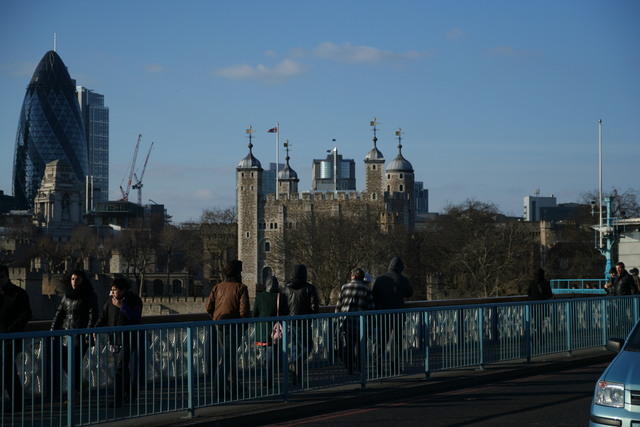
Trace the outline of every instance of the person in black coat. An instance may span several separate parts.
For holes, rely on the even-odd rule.
[[[9,271],[7,265],[0,265],[0,333],[13,333],[23,331],[32,314],[27,292],[21,288],[11,283],[9,276]],[[4,339],[0,343],[1,351],[4,356],[4,363],[2,371],[2,384],[12,402],[10,405],[5,405],[6,410],[18,412],[22,410],[23,405],[22,398],[22,386],[15,363],[15,358],[22,349],[23,340]]]
[[[132,400],[136,398],[140,387],[146,379],[144,363],[145,357],[145,331],[123,331],[108,334],[109,347],[114,357],[116,370],[115,381],[115,406],[121,406],[124,400]],[[140,324],[143,306],[141,298],[131,291],[129,281],[124,278],[115,278],[111,286],[110,297],[105,303],[100,318],[97,323],[98,327],[111,326],[109,327]]]
[[[545,272],[543,268],[539,268],[533,275],[529,283],[528,292],[528,296],[533,299],[547,299],[552,298],[553,294],[551,289],[550,282],[545,277]]]
[[[616,277],[612,281],[612,291],[611,295],[617,296],[632,295],[635,287],[634,281],[631,275],[626,271],[624,262],[618,262],[615,267],[617,273]]]
[[[99,314],[99,310],[97,297],[89,280],[83,271],[77,270],[71,273],[64,295],[57,309],[51,324],[51,330],[63,330],[91,328],[96,326]],[[68,347],[67,337],[58,337],[53,339],[53,392],[57,393],[60,388],[60,372],[56,368],[60,365],[61,359],[64,371],[68,374],[72,373],[66,363]],[[74,379],[75,389],[79,390],[84,378],[82,378],[82,362],[89,344],[88,336],[81,334],[76,334],[73,341],[75,362]]]
[[[413,296],[413,289],[408,279],[402,273],[404,269],[404,264],[400,257],[391,258],[388,271],[375,279],[372,288],[372,293],[376,310],[400,309],[404,307],[404,299]],[[375,332],[377,355],[377,369],[384,371],[385,367],[401,366],[401,360],[403,353],[404,316],[399,314],[381,316]],[[387,357],[386,352],[391,339],[391,351]],[[386,361],[391,363],[383,363]]]
[[[274,330],[274,322],[257,322],[255,325],[255,335],[256,349],[262,363],[260,365],[260,373],[256,374],[262,378],[262,383],[270,388],[272,385],[273,373],[280,372],[280,361],[279,359],[281,342],[274,342],[272,335]],[[257,293],[254,303],[253,317],[274,317],[288,315],[289,313],[286,297],[280,293],[279,283],[276,276],[272,276],[267,279],[265,287],[265,291]]]
[[[319,312],[319,298],[315,286],[307,282],[307,270],[305,264],[294,265],[294,276],[285,286],[283,293],[287,297],[288,308],[290,315],[301,315],[314,314]],[[313,348],[313,334],[312,323],[309,319],[292,321],[291,333],[292,353],[291,359],[294,362],[288,367],[293,374],[294,384],[298,384],[302,379],[302,372],[308,369],[304,364],[306,360]]]

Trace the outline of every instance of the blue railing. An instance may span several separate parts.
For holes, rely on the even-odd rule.
[[[9,398],[3,399],[1,425],[73,425],[97,423],[174,411],[185,411],[191,414],[202,407],[275,396],[286,398],[290,393],[339,384],[359,383],[365,388],[366,382],[410,374],[428,374],[437,371],[517,359],[528,360],[537,356],[605,345],[608,337],[624,337],[639,318],[640,296],[627,296],[438,307],[356,313],[148,325],[80,330],[0,334],[2,362],[5,366],[2,382]],[[282,324],[282,338],[272,345],[256,345],[256,338],[268,342],[275,322]],[[18,377],[5,367],[15,365]]]
[[[550,279],[552,291],[555,294],[588,294],[605,295],[606,293],[604,286],[607,280],[603,279]]]

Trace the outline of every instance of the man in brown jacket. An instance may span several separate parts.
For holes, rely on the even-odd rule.
[[[242,261],[232,260],[224,270],[225,281],[214,285],[212,289],[206,305],[206,310],[214,321],[229,319],[236,319],[250,316],[248,289],[242,282],[241,274],[242,270]],[[217,380],[219,385],[218,389],[222,393],[221,400],[230,400],[238,397],[239,389],[236,384],[237,372],[237,353],[238,343],[246,326],[245,324],[237,324],[230,323],[217,325],[212,330],[211,342],[213,354],[217,362]]]

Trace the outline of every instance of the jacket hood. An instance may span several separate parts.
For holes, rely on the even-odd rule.
[[[279,285],[277,277],[273,276],[272,276],[267,279],[265,286],[265,290],[266,292],[277,293],[279,292]]]
[[[401,274],[404,269],[404,264],[401,259],[402,258],[395,256],[397,257],[392,258],[389,265],[389,271],[393,271]]]
[[[305,265],[299,264],[300,265],[295,265],[293,278],[291,282],[292,282],[294,288],[301,287],[307,283],[307,270]]]

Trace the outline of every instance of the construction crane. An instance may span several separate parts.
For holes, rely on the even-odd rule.
[[[138,190],[138,204],[142,206],[142,192],[143,182],[142,182],[147,166],[149,159],[150,154],[154,144],[154,142],[152,142],[149,149],[145,159],[141,173],[139,179],[136,173],[134,173],[134,177],[136,182],[133,184],[132,188]]]
[[[120,188],[122,195],[121,201],[128,201],[128,198],[132,183],[138,152],[142,136],[143,135],[139,134],[134,150],[132,161],[131,161],[128,174],[123,180],[121,183]],[[126,177],[127,181],[126,188],[123,188],[124,180]]]

